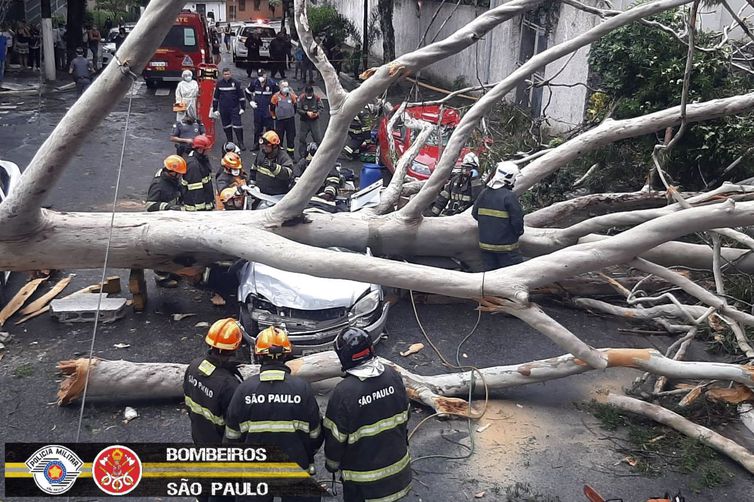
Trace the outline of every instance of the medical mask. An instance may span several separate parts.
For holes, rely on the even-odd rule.
[[[258,80],[260,83],[264,82],[265,78],[266,77],[261,76],[259,78],[258,76]]]
[[[284,86],[282,87],[281,88],[281,92],[285,94],[287,94],[289,91],[290,90],[289,87],[285,86]]]
[[[187,76],[183,77],[183,80],[187,82],[189,82],[193,79],[192,78],[191,76]]]
[[[232,168],[231,173],[234,176],[236,176],[240,175],[240,170],[238,169],[233,169]]]

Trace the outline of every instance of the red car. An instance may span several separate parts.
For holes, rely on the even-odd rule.
[[[441,118],[439,105],[410,106],[405,110],[411,117],[436,124],[439,122],[441,127],[438,131],[431,135],[407,171],[408,175],[420,180],[428,179],[435,167],[454,129],[460,123],[461,115],[458,110],[448,107],[443,108]],[[394,166],[389,154],[390,150],[387,132],[387,125],[392,115],[400,106],[396,105],[390,114],[382,117],[380,121],[377,137],[379,163],[387,167],[390,172],[394,172]],[[412,142],[418,135],[419,131],[409,128],[399,119],[394,126],[393,131],[397,156],[400,157],[410,146]],[[459,156],[458,161],[459,163],[465,154],[473,151],[479,155],[482,149],[472,149],[464,146]]]

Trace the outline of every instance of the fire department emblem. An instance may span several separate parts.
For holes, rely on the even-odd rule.
[[[50,445],[39,449],[26,461],[26,465],[39,489],[50,495],[59,495],[70,489],[81,472],[83,461],[72,451],[66,447],[55,445]]]
[[[137,454],[129,448],[119,445],[115,445],[104,449],[98,453],[92,464],[92,476],[97,486],[106,494],[116,496],[124,495],[134,490],[141,480],[142,476],[142,464]]]

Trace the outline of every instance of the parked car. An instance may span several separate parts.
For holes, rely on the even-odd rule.
[[[249,62],[247,49],[244,44],[247,38],[256,30],[260,33],[262,44],[260,48],[260,60],[269,60],[269,44],[275,36],[276,32],[269,21],[265,20],[254,20],[256,21],[244,23],[239,29],[238,36],[234,37],[231,50],[233,61],[238,67],[245,67]]]
[[[442,107],[442,116],[440,116],[440,105],[409,106],[406,111],[411,117],[440,125],[439,129],[431,135],[407,171],[408,175],[420,180],[428,179],[436,165],[456,126],[460,123],[461,115],[459,111],[451,107]],[[396,104],[391,112],[382,116],[379,123],[377,135],[377,154],[379,162],[393,173],[395,167],[389,154],[390,150],[387,129],[387,125],[392,115],[400,107]],[[420,132],[407,126],[399,118],[393,129],[392,134],[395,141],[396,152],[399,157],[409,148]],[[464,155],[471,151],[475,151],[478,155],[484,148],[474,149],[463,147],[457,162],[460,162]]]
[[[240,319],[247,333],[249,343],[253,345],[256,335],[263,329],[272,325],[285,325],[294,346],[294,354],[303,355],[330,350],[334,339],[341,330],[349,325],[365,329],[376,343],[384,332],[390,305],[385,299],[381,285],[346,280],[321,278],[299,273],[285,271],[259,263],[246,262],[239,272],[238,300],[240,305]],[[343,248],[329,248],[339,252],[353,252]]]
[[[21,174],[20,170],[14,162],[0,160],[0,205],[14,188],[20,178]],[[4,290],[10,275],[10,271],[0,271],[0,307],[4,305],[6,300],[5,297]]]
[[[119,28],[117,27],[111,29],[107,36],[106,40],[102,44],[101,49],[102,67],[107,66],[114,56],[117,48],[116,47],[115,40],[119,32]],[[131,23],[128,23],[123,26],[127,35],[131,32],[135,25]]]
[[[209,62],[211,50],[209,35],[204,15],[184,9],[180,14],[163,41],[144,69],[142,74],[148,87],[154,87],[160,81],[164,82],[168,81],[179,82],[183,71],[187,69],[193,71],[196,76],[200,64]]]

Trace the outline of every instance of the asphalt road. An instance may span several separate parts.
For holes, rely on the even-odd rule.
[[[505,500],[505,489],[518,483],[529,483],[533,492],[566,502],[584,500],[580,488],[588,482],[606,495],[640,502],[653,495],[683,489],[688,501],[714,500],[751,501],[752,477],[732,463],[724,462],[736,476],[724,486],[692,493],[696,477],[670,472],[659,478],[638,477],[622,460],[624,455],[613,450],[594,417],[575,406],[609,390],[618,391],[639,374],[630,370],[608,370],[494,393],[487,414],[471,430],[490,425],[481,432],[473,432],[475,453],[468,459],[422,458],[414,462],[414,492],[407,500],[467,501],[484,492],[482,500]],[[12,321],[4,328],[12,334],[0,361],[0,441],[64,442],[74,440],[78,433],[79,406],[59,407],[54,402],[59,378],[54,367],[58,361],[87,355],[93,334],[91,324],[62,325],[44,316],[16,327]],[[150,301],[147,313],[128,313],[125,319],[100,327],[95,337],[94,356],[143,362],[187,362],[203,351],[203,329],[194,325],[237,313],[232,297],[224,308],[209,303],[209,293],[183,285],[177,290],[158,290],[150,279]],[[124,100],[92,133],[53,190],[49,205],[59,211],[110,210],[128,101]],[[173,118],[171,96],[159,96],[142,85],[133,100],[118,206],[123,210],[141,209],[149,181],[165,156],[173,151],[167,139]],[[188,417],[180,402],[89,402],[84,411],[80,432],[81,441],[116,442],[190,441]],[[511,317],[483,315],[476,331],[459,351],[461,361],[482,367],[522,362],[561,354],[561,350],[537,332]],[[25,166],[76,97],[71,92],[34,97],[0,98],[1,104],[18,107],[0,115],[0,157]],[[425,341],[409,303],[405,298],[393,306],[388,323],[388,336],[378,347],[378,352],[423,375],[448,371],[429,347],[406,359],[397,354],[412,343]],[[593,346],[665,347],[668,338],[634,336],[617,333],[622,321],[592,316],[556,305],[546,305],[547,312]],[[458,344],[478,320],[473,304],[418,305],[419,315],[433,341],[448,359],[454,360]],[[457,443],[470,444],[467,421],[430,419],[412,436],[411,449],[413,458],[435,455],[462,456],[467,451]],[[77,271],[69,292],[98,281],[102,270]],[[138,409],[139,418],[124,425],[122,415],[126,403]],[[411,421],[412,430],[431,411],[415,406]],[[14,274],[10,288],[17,289],[25,279],[22,274]],[[192,313],[197,315],[175,322],[172,313]],[[118,274],[126,287],[127,271],[109,270],[107,275]],[[247,137],[251,137],[250,114],[244,115]],[[319,478],[328,479],[319,459]],[[326,402],[326,389],[321,389],[321,405]],[[129,344],[128,348],[116,348],[115,344]]]

